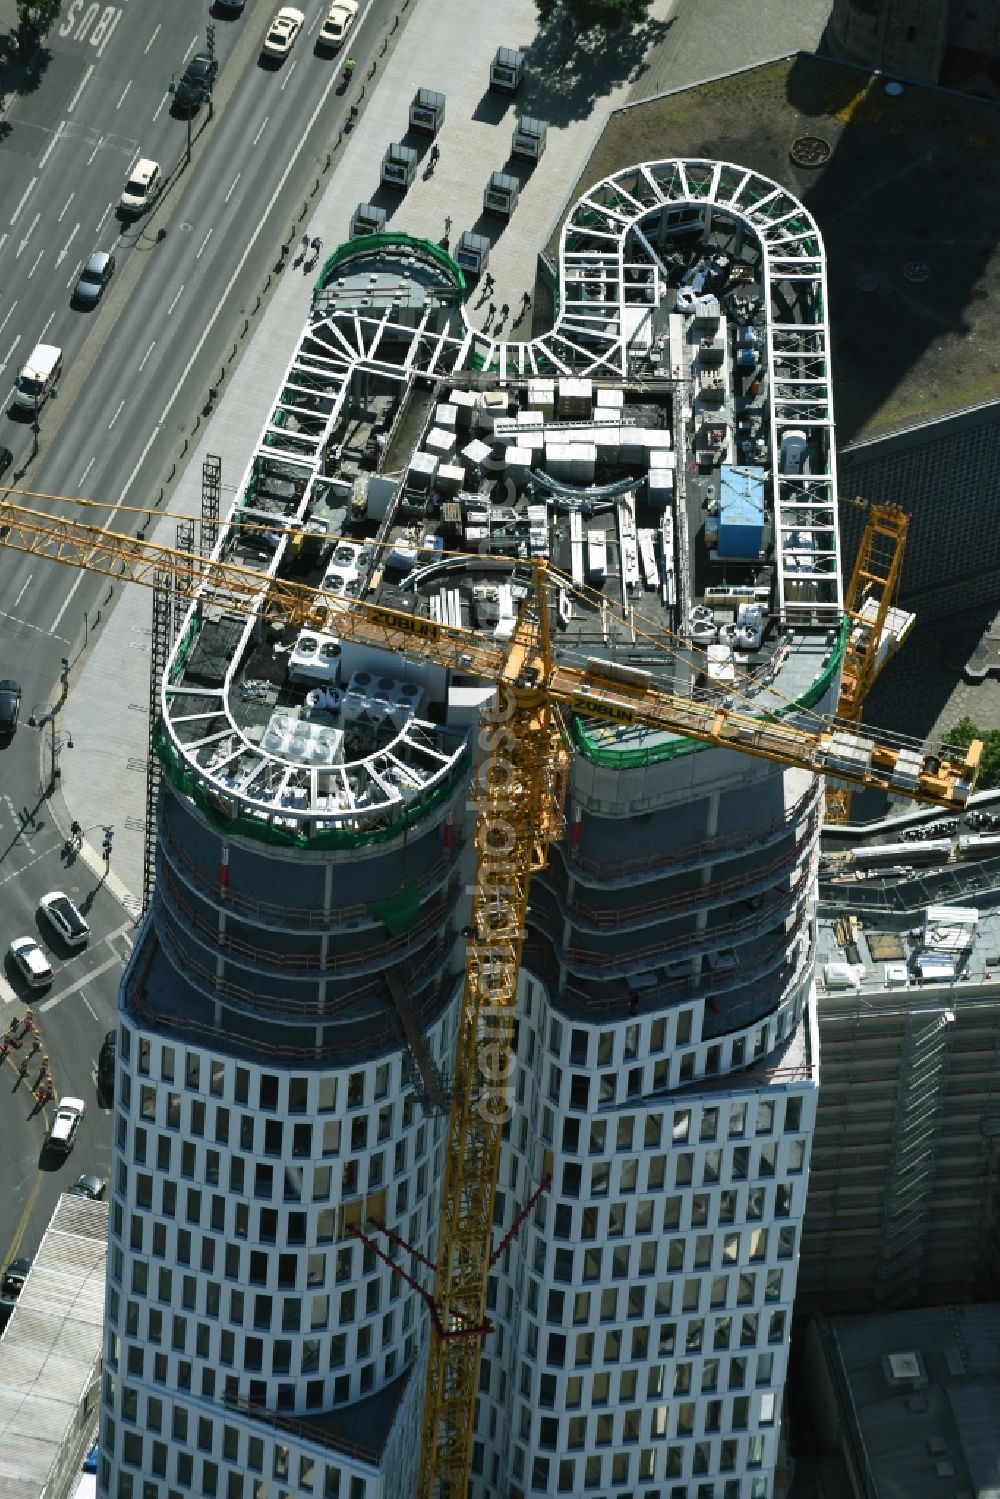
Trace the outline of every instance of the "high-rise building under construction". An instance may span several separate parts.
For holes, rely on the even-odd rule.
[[[469,329],[459,265],[435,245],[389,234],[348,241],[326,264],[305,326],[214,552],[261,572],[260,608],[238,613],[208,585],[180,621],[161,684],[157,745],[162,767],[155,892],[121,988],[100,1487],[120,1499],[193,1495],[393,1499],[416,1494],[433,1269],[475,853],[470,781],[494,684],[471,671],[347,638],[342,611],[376,603],[408,618],[414,639],[463,628],[503,649],[532,588],[532,560],[545,558],[557,659],[656,683],[694,703],[744,708],[774,726],[834,710],[843,641],[823,245],[809,213],[779,184],[732,164],[674,159],[632,167],[590,188],[568,216],[561,241],[556,327],[521,345]],[[772,1493],[818,1074],[813,978],[821,781],[807,771],[591,712],[579,701],[565,728],[572,747],[565,832],[531,887],[513,1068],[501,1070],[505,1132],[472,1458],[474,1495],[604,1494],[619,1499],[766,1499]],[[330,613],[299,631],[265,616],[266,577],[322,586]]]

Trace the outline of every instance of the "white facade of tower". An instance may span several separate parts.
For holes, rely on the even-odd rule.
[[[156,894],[122,985],[100,1486],[107,1499],[409,1499],[416,1489],[445,1128],[433,1099],[451,1066],[475,856],[467,784],[487,688],[471,686],[456,623],[502,642],[527,591],[517,560],[549,555],[564,577],[585,555],[585,525],[613,514],[622,600],[551,599],[556,652],[573,664],[601,652],[604,683],[646,681],[724,715],[735,703],[773,728],[833,712],[843,637],[822,242],[805,209],[778,185],[728,163],[648,162],[588,190],[564,229],[561,323],[530,347],[535,375],[572,363],[587,379],[514,379],[488,393],[456,371],[475,351],[455,310],[460,290],[438,248],[411,243],[380,293],[385,249],[343,248],[336,294],[318,296],[222,541],[239,560],[243,523],[274,527],[272,571],[298,577],[307,550],[332,599],[324,628],[302,629],[284,676],[266,624],[207,602],[189,615],[164,677]],[[822,782],[810,772],[644,728],[587,695],[572,698],[569,825],[532,884],[495,1220],[496,1244],[473,1449],[473,1499],[564,1494],[621,1499],[771,1499],[818,1078],[814,1000],[815,902]],[[368,546],[336,535],[345,494],[327,467],[362,364],[364,400],[382,398],[389,426],[411,392],[413,368],[441,382],[403,493]],[[352,591],[412,619],[402,639],[444,641],[432,663],[343,628],[344,597]],[[420,488],[454,428],[473,455],[436,499]],[[708,540],[716,449],[726,441],[737,504]],[[611,372],[625,388],[637,348],[670,356],[616,395],[634,407],[601,408]],[[753,377],[753,432],[737,446],[733,383]],[[814,425],[807,478],[783,473],[777,455]],[[419,288],[420,329],[396,295],[402,274]],[[564,451],[566,430],[583,421],[589,456]],[[721,311],[722,265],[735,273],[732,315]],[[844,734],[844,764],[866,751]],[[468,550],[448,558],[457,525]],[[724,740],[755,741],[746,722]]]

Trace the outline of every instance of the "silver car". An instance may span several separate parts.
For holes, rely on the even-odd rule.
[[[81,307],[91,307],[97,304],[115,269],[115,257],[110,252],[98,251],[93,254],[82,269],[72,295],[73,303]]]

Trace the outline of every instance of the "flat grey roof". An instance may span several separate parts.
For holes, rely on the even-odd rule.
[[[858,1425],[879,1493],[905,1495],[907,1499],[973,1499],[1000,1499],[1000,1473],[998,1469],[997,1413],[1000,1408],[1000,1304],[919,1308],[911,1311],[832,1318],[831,1323],[843,1363]],[[916,1361],[898,1357],[917,1354]]]
[[[98,1373],[103,1334],[108,1204],[64,1194],[59,1200],[36,1255],[27,1280],[0,1341],[0,1494],[29,1499],[44,1495],[59,1463],[65,1442],[75,1426],[80,1405]]]

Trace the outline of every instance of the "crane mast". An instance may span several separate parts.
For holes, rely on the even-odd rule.
[[[487,1331],[486,1302],[502,1134],[513,1108],[508,1086],[513,1075],[517,995],[531,873],[545,864],[548,846],[561,832],[569,758],[556,711],[542,688],[551,668],[545,579],[522,610],[499,692],[481,733],[482,754],[474,784],[476,870],[467,940],[465,978],[458,1019],[454,1081],[440,1213],[434,1299],[442,1330],[430,1339],[418,1492],[420,1499],[464,1499],[467,1490],[483,1334]]]
[[[915,616],[898,611],[897,603],[909,521],[907,513],[891,503],[871,504],[858,497],[845,501],[867,512],[865,526],[845,598],[845,611],[851,625],[845,647],[837,716],[846,722],[860,724],[866,699],[880,671],[906,638],[913,625]],[[846,824],[850,819],[853,790],[846,786],[828,786],[826,796],[826,821]]]

